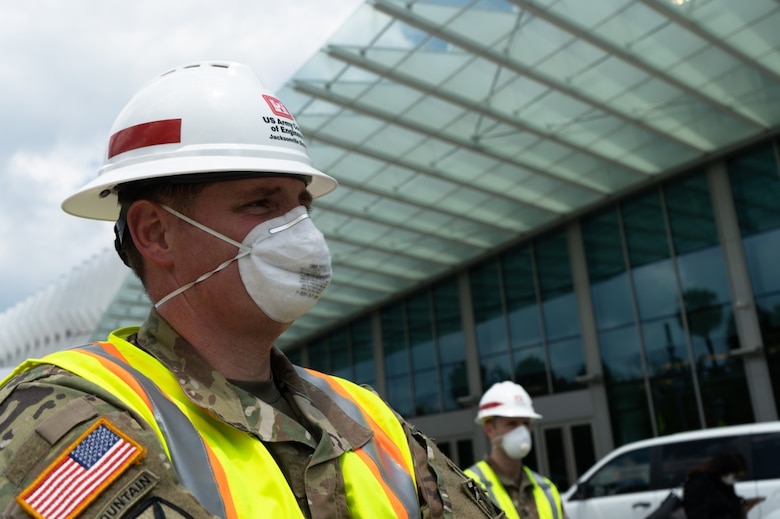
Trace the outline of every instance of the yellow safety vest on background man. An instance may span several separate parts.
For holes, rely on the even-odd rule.
[[[124,339],[138,328],[126,328],[110,334],[108,342],[53,353],[40,360],[27,361],[20,370],[28,369],[38,364],[54,364],[96,384],[123,402],[126,408],[142,418],[153,428],[185,487],[193,493],[204,507],[217,516],[228,518],[273,517],[303,517],[293,493],[275,460],[257,437],[224,422],[196,404],[185,395],[174,374],[155,358]],[[420,513],[411,452],[403,428],[390,408],[373,392],[343,379],[296,367],[299,376],[327,394],[348,416],[374,433],[368,443],[339,455],[349,511],[353,517],[419,517]]]
[[[533,495],[540,519],[564,519],[563,510],[559,493],[554,485],[546,478],[524,466],[523,468],[526,476],[533,485]],[[489,495],[504,511],[509,519],[521,519],[512,500],[496,474],[484,459],[464,471],[468,475],[481,484],[487,491]]]

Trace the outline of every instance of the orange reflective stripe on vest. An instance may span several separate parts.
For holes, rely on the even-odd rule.
[[[387,408],[377,395],[348,381],[303,368],[297,368],[299,376],[327,393],[348,416],[365,427],[370,428],[375,434],[374,441],[370,442],[356,452],[370,469],[392,507],[397,517],[415,517],[419,512],[415,481],[409,476],[414,474],[412,458],[408,448],[403,451],[397,446],[408,445],[404,431],[397,419],[393,416],[384,415],[385,423],[378,424],[372,416],[381,415],[372,411],[373,408]],[[351,392],[345,386],[350,386]]]

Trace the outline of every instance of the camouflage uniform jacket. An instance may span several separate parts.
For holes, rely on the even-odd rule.
[[[182,485],[151,427],[128,411],[113,396],[89,381],[54,366],[44,364],[35,367],[15,377],[0,389],[0,518],[29,517],[14,500],[52,466],[98,419],[105,418],[122,433],[147,449],[145,455],[98,493],[79,517],[199,518],[212,517]],[[182,388],[195,402],[234,427],[253,434],[263,441],[284,474],[306,517],[348,517],[338,455],[342,445],[350,445],[350,439],[367,434],[359,424],[344,419],[328,396],[299,378],[292,364],[279,350],[273,350],[271,358],[273,377],[282,394],[297,407],[298,419],[307,422],[306,427],[262,400],[235,386],[210,367],[156,312],[152,311],[146,322],[129,340],[154,356],[176,375]],[[422,517],[503,517],[501,513],[478,485],[462,473],[430,440],[399,416],[412,451]],[[329,437],[330,441],[318,441],[317,435]]]

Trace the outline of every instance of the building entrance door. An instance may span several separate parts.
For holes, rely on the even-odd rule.
[[[576,479],[580,475],[594,464],[596,460],[592,423],[587,421],[542,426],[536,439],[540,443],[536,456],[536,460],[539,464],[538,471],[553,481],[561,492],[565,491]]]

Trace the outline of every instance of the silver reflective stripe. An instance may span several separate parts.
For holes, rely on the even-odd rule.
[[[492,499],[494,503],[498,504],[499,501],[493,490],[493,485],[492,481],[487,478],[484,472],[481,468],[479,464],[476,464],[468,469],[473,472],[478,476],[479,480],[483,485],[486,489],[490,498]]]
[[[390,486],[403,505],[409,517],[420,517],[420,512],[416,489],[413,481],[405,470],[385,451],[377,448],[377,442],[371,440],[362,448],[376,464],[385,480],[389,482]],[[371,429],[359,407],[352,401],[336,393],[325,380],[308,372],[299,366],[294,366],[299,376],[325,393],[354,421],[369,429]]]
[[[532,483],[540,488],[544,493],[550,505],[554,519],[561,519],[558,515],[558,508],[551,488],[549,484],[545,481],[543,477],[528,468],[527,472],[532,479]]]
[[[171,456],[171,460],[183,486],[193,493],[201,505],[214,515],[224,518],[226,514],[223,500],[214,476],[205,446],[201,437],[188,418],[158,387],[152,380],[128,364],[110,354],[98,345],[92,345],[81,348],[111,361],[132,375],[145,391],[152,405],[153,415],[163,435]]]

